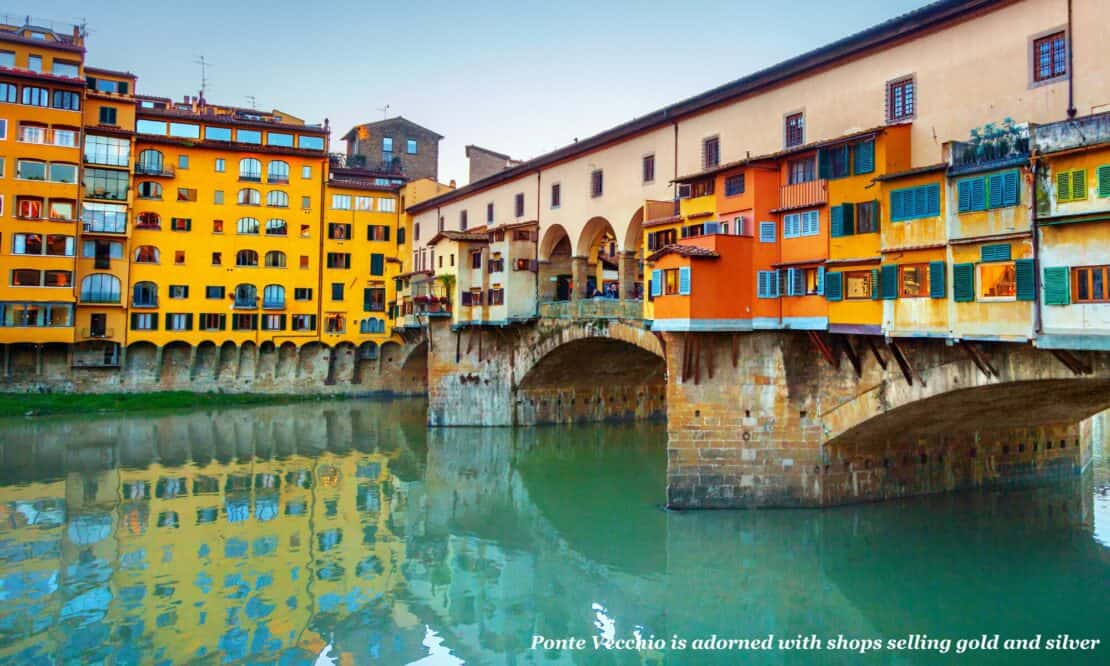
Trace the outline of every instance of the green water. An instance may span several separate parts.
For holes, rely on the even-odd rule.
[[[16,664],[96,663],[467,664],[760,664],[1109,663],[1110,645],[1091,652],[955,652],[957,639],[999,634],[1003,638],[1110,638],[1110,463],[1097,451],[1093,469],[1081,478],[1042,487],[962,493],[822,511],[664,512],[665,432],[661,424],[523,429],[424,429],[422,402],[303,404],[170,415],[0,421],[0,662]],[[593,651],[592,638],[795,638],[891,640],[914,635],[953,640],[947,655],[928,650],[723,652],[664,649]],[[586,639],[589,650],[531,649],[535,636]]]

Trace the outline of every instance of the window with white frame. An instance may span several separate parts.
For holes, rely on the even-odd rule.
[[[817,210],[811,210],[783,215],[783,238],[792,238],[819,235],[819,214]]]

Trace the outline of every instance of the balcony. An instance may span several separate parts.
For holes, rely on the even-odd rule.
[[[175,170],[173,166],[161,164],[144,164],[140,163],[135,166],[135,175],[142,176],[172,178],[175,176]]]
[[[628,299],[595,298],[570,301],[547,301],[539,303],[539,316],[544,318],[567,319],[643,319],[643,304],[642,300]]]
[[[780,202],[777,211],[796,209],[827,204],[828,195],[827,180],[821,179],[805,182],[785,185],[780,187]]]
[[[1110,142],[1110,112],[1041,125],[1034,126],[1032,141],[1034,150],[1039,154],[1050,153],[1079,148]]]
[[[87,339],[97,339],[110,338],[114,337],[114,330],[109,328],[94,328],[84,328],[80,330],[80,337]]]
[[[949,173],[955,175],[1025,165],[1029,163],[1030,129],[1028,124],[1015,125],[1008,119],[1000,124],[989,123],[981,128],[972,128],[970,142],[953,141],[949,146]]]
[[[94,234],[126,234],[126,221],[93,220],[95,221],[85,221],[83,224],[83,232]]]
[[[121,298],[119,292],[97,291],[83,291],[80,295],[80,300],[82,304],[121,304]]]

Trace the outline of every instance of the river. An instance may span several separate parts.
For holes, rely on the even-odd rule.
[[[514,429],[425,429],[423,401],[339,402],[149,415],[0,420],[0,662],[18,664],[92,663],[467,664],[760,664],[1107,663],[1110,645],[1076,653],[1044,649],[1057,636],[1110,639],[1110,466],[1102,444],[1085,476],[1048,485],[968,492],[822,510],[672,512],[664,511],[665,427],[658,423]],[[817,639],[821,649],[738,652],[693,649],[693,641],[719,639]],[[1039,651],[973,650],[956,656],[958,641],[983,636],[1042,640]],[[645,638],[639,649],[594,651],[593,640]],[[886,642],[906,639],[902,650]]]

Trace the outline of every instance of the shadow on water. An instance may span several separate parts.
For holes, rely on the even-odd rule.
[[[512,429],[425,429],[422,401],[305,404],[162,415],[0,421],[0,663],[54,663],[59,661],[311,663],[329,642],[346,663],[406,664],[439,649],[471,663],[666,664],[738,663],[739,654],[665,651],[610,653],[529,650],[533,637],[658,636],[750,638],[815,634],[824,638],[966,637],[998,633],[1009,637],[1102,636],[1110,591],[1110,466],[1100,453],[1088,476],[1047,486],[954,494],[819,511],[664,512],[665,430],[660,423]],[[941,663],[941,655],[929,652],[871,653],[821,651],[743,655],[753,663]],[[1105,663],[1106,646],[1097,653],[978,653],[960,663]]]

